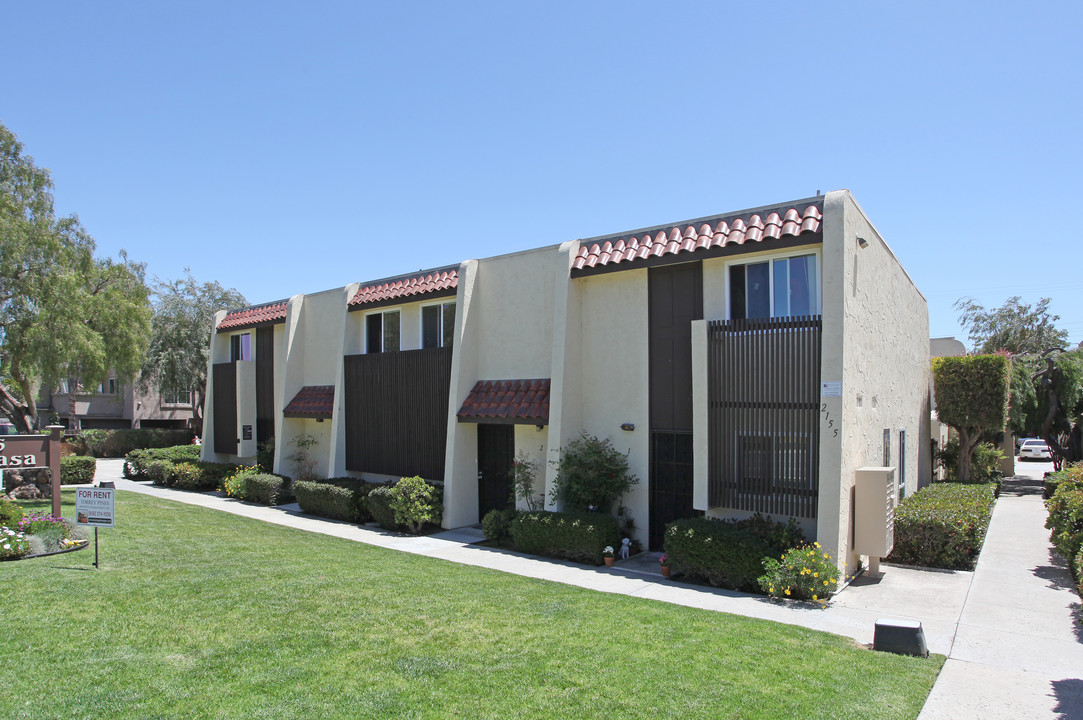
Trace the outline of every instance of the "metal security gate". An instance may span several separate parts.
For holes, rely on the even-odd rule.
[[[512,468],[514,460],[514,424],[479,424],[477,428],[478,478],[478,496],[479,520],[492,510],[512,507]]]
[[[806,518],[815,518],[818,497],[820,364],[822,327],[820,315],[780,318],[719,321],[708,323],[708,485],[710,506]]]

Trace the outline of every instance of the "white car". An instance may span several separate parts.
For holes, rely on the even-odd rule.
[[[1051,453],[1047,444],[1044,440],[1036,439],[1028,439],[1023,442],[1019,451],[1019,459],[1051,460]]]

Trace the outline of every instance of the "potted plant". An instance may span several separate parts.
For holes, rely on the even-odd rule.
[[[614,550],[612,546],[607,545],[603,550],[602,554],[604,562],[607,567],[613,567],[615,560]]]
[[[661,573],[664,578],[670,578],[670,567],[668,557],[666,554],[662,554],[659,559]]]

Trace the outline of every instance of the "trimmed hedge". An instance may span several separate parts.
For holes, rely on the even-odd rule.
[[[327,482],[305,481],[295,481],[293,485],[293,492],[302,510],[307,513],[349,522],[357,522],[360,516],[358,497],[361,493],[339,485]]]
[[[117,430],[85,430],[70,440],[71,444],[82,447],[87,453],[96,457],[123,457],[133,450],[149,448],[162,448],[190,443],[193,437],[193,431],[189,429],[119,429]]]
[[[293,495],[289,487],[289,480],[280,476],[266,473],[258,473],[246,477],[246,500],[267,505],[279,505],[293,501]]]
[[[759,592],[758,578],[763,572],[764,558],[777,558],[780,554],[764,541],[732,523],[704,518],[690,518],[675,521],[667,525],[664,536],[664,550],[668,558],[671,572],[708,583],[713,586],[736,590],[754,592]]]
[[[181,462],[172,464],[172,476],[171,485],[180,489],[195,491],[217,490],[218,480],[216,476],[205,474],[200,463],[190,462]]]
[[[1063,483],[1078,484],[1083,485],[1083,464],[1078,464],[1069,467],[1065,467],[1060,471],[1047,474],[1043,481],[1043,498],[1047,500],[1053,497],[1058,487]]]
[[[92,456],[72,456],[61,457],[61,485],[85,484],[93,482],[96,471],[96,459]]]
[[[618,546],[620,539],[619,523],[614,517],[594,512],[562,512],[536,511],[521,513],[511,522],[510,533],[515,549],[527,553],[568,559],[573,561],[599,565],[603,564],[602,551],[607,546]]]
[[[1083,547],[1083,481],[1069,479],[1059,484],[1053,496],[1045,503],[1049,513],[1045,525],[1051,532],[1050,539],[1058,553],[1068,561],[1070,567]]]
[[[174,481],[173,472],[174,463],[167,460],[152,460],[146,464],[143,471],[146,477],[150,479],[154,484],[167,487],[171,487]]]
[[[172,463],[187,462],[198,462],[200,459],[201,447],[193,445],[180,445],[170,447],[133,450],[125,456],[124,476],[128,478],[137,480],[148,479],[147,468],[150,463],[156,461],[167,461]]]
[[[484,516],[481,523],[483,533],[487,540],[503,543],[510,539],[510,531],[511,523],[519,513],[514,509],[493,509]]]
[[[894,548],[887,561],[898,563],[949,569],[973,569],[985,537],[995,501],[995,489],[993,484],[980,485],[951,483],[937,483],[920,490],[901,501],[895,512]]]
[[[390,486],[377,486],[371,490],[367,498],[367,508],[374,521],[378,523],[384,529],[396,531],[401,529],[395,518],[394,510],[392,506],[393,496]]]
[[[1074,560],[1071,566],[1077,583],[1077,590],[1082,597],[1083,595],[1083,547],[1081,547]]]

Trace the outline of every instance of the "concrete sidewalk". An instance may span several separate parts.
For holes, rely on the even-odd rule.
[[[654,564],[635,557],[607,570],[476,545],[482,538],[480,531],[469,528],[416,537],[304,515],[296,505],[265,508],[209,493],[176,491],[122,478],[122,460],[99,460],[97,480],[114,480],[118,489],[157,496],[269,522],[373,545],[585,588],[770,620],[843,635],[862,643],[872,643],[875,620],[885,618],[921,621],[930,651],[949,657],[920,718],[1067,718],[1083,720],[1083,638],[1078,597],[1073,593],[1066,565],[1051,553],[1039,480],[1027,476],[1009,480],[998,504],[976,572],[921,570],[883,564],[880,578],[861,577],[833,599],[826,609],[795,603],[781,603],[758,596],[663,580]],[[1050,465],[1043,463],[1021,469],[1038,478]]]
[[[923,720],[970,718],[1044,718],[1083,719],[1083,615],[1065,561],[1053,552],[1044,524],[1047,514],[1041,497],[1043,472],[1052,469],[1051,463],[1017,463],[1017,476],[1005,481],[959,622],[956,636],[943,669],[919,717]]]

